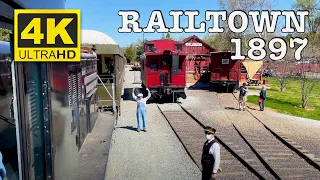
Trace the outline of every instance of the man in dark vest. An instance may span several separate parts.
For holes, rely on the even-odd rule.
[[[219,145],[214,137],[216,131],[214,128],[210,127],[206,127],[205,130],[206,138],[207,140],[204,145],[203,150],[201,162],[202,166],[202,180],[210,180],[211,178],[214,179],[216,178],[220,162],[220,145]]]

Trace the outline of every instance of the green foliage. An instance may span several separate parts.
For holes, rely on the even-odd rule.
[[[166,39],[173,40],[173,39],[170,34],[171,33],[167,33],[166,37],[164,38]]]
[[[300,82],[290,79],[285,92],[280,92],[277,84],[277,80],[274,78],[268,78],[269,83],[268,85],[273,89],[267,90],[267,98],[265,104],[265,106],[273,109],[279,112],[300,117],[310,118],[311,119],[320,120],[320,85],[318,84],[311,93],[309,99],[309,107],[305,108],[301,108],[301,91]],[[258,96],[249,96],[248,101],[252,103],[257,104],[258,100]]]
[[[308,30],[308,32],[313,33],[314,33],[318,32],[320,25],[320,16],[319,11],[320,13],[319,6],[319,2],[316,0],[296,0],[296,3],[292,6],[298,10],[305,10],[309,12],[309,14],[306,18]]]
[[[142,57],[144,53],[144,44],[147,40],[148,39],[142,40],[139,39],[137,43],[135,45],[136,51],[136,55],[135,60],[140,62]]]
[[[132,60],[133,62],[136,56],[136,49],[134,44],[132,42],[129,47],[125,48],[124,53],[124,54],[126,58],[128,63],[132,62]]]
[[[10,30],[2,28],[0,28],[0,41],[9,41],[10,39],[10,35],[12,32]]]
[[[221,33],[219,34],[210,34],[206,35],[203,39],[203,41],[210,45],[212,47],[219,50],[223,50],[230,49],[230,44],[228,40],[223,37],[225,36]]]
[[[287,45],[288,44],[290,43],[290,38],[293,38],[293,35],[291,34],[286,34],[288,35],[284,36],[284,39]]]

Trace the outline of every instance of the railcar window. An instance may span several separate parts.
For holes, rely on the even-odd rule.
[[[163,61],[162,59],[163,66],[170,65],[170,62],[172,57],[167,55],[165,56],[163,56]]]
[[[182,51],[182,45],[180,44],[176,44],[175,46],[175,50],[178,51]]]
[[[150,65],[150,70],[153,71],[158,71],[158,61],[154,60],[151,60]]]
[[[222,64],[229,64],[229,59],[222,59]]]
[[[149,44],[147,49],[148,51],[152,51],[152,50],[154,46],[153,44]]]

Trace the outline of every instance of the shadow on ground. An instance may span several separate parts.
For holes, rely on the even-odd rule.
[[[246,107],[249,109],[254,110],[258,110],[258,109],[248,106]]]
[[[197,82],[188,88],[188,90],[211,90],[213,88],[212,83],[208,82],[203,82],[197,81]]]
[[[137,128],[132,126],[123,126],[119,127],[116,128],[118,128],[125,129],[133,131],[137,131]]]
[[[230,107],[225,107],[225,109],[230,110],[238,110],[236,111],[240,110],[238,108]]]

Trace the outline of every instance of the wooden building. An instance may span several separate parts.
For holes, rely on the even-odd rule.
[[[208,44],[195,35],[192,36],[187,38],[183,40],[184,46],[184,51],[188,54],[187,59],[187,65],[186,69],[187,73],[187,82],[191,82],[199,79],[201,75],[209,69],[209,65],[211,61],[211,52],[215,52],[216,50]]]

